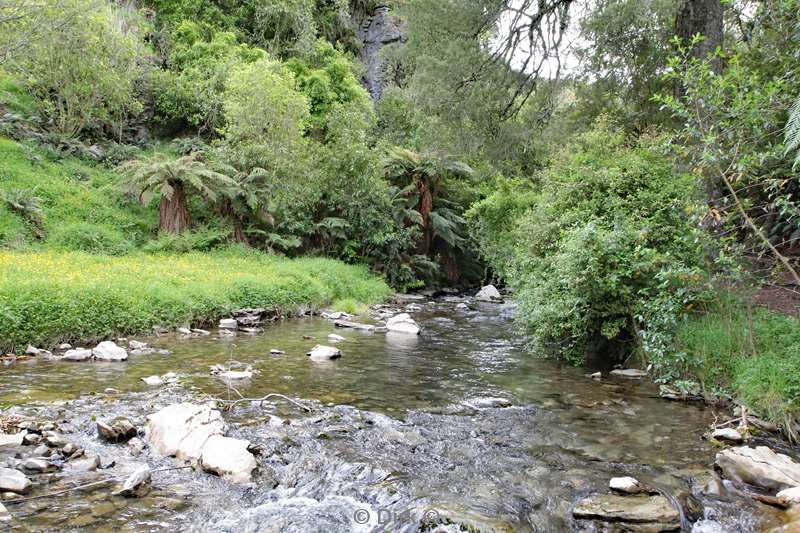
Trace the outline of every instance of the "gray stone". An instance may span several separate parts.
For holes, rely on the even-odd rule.
[[[332,333],[327,336],[328,340],[332,342],[338,342],[346,340],[345,337],[335,334]]]
[[[596,372],[594,373],[593,373],[589,376],[593,379],[602,379],[602,372]]]
[[[484,397],[482,398],[477,398],[466,401],[464,404],[475,409],[496,408],[504,408],[512,406],[512,402],[505,398],[495,397]]]
[[[104,341],[99,344],[92,350],[92,354],[96,360],[103,361],[125,361],[128,357],[126,350],[111,341]]]
[[[611,479],[609,483],[609,488],[616,491],[628,494],[637,494],[645,491],[645,489],[636,478],[625,476],[627,477],[616,477]]]
[[[72,349],[72,345],[68,343],[62,343],[58,345],[57,344],[56,349],[59,350],[63,351]]]
[[[26,494],[30,489],[32,484],[30,480],[21,472],[19,470],[7,468],[0,468],[0,491],[8,491],[20,494]]]
[[[353,329],[365,331],[375,331],[375,325],[366,324],[344,320],[335,320],[334,324],[336,327]]]
[[[22,468],[27,471],[41,473],[56,469],[56,466],[52,464],[48,461],[44,459],[40,458],[28,458],[22,462]]]
[[[655,496],[641,495],[630,496],[608,495],[596,495],[584,499],[578,502],[573,509],[573,517],[583,519],[598,519],[602,521],[626,524],[649,525],[649,531],[665,531],[678,530],[680,526],[680,513],[671,504],[667,498],[659,495]]]
[[[456,310],[463,311],[469,311],[470,309],[470,307],[465,303],[458,303],[455,307]]]
[[[238,324],[237,320],[232,318],[226,319],[221,319],[218,326],[221,329],[238,329]]]
[[[732,428],[723,428],[714,430],[711,436],[715,439],[720,440],[734,442],[742,442],[743,438],[741,434],[736,430]]]
[[[203,329],[196,328],[192,328],[191,331],[192,333],[203,336],[208,336],[212,334],[208,331]]]
[[[0,522],[7,522],[11,521],[12,517],[12,516],[7,509],[3,504],[0,504]]]
[[[337,311],[329,313],[325,312],[321,313],[322,318],[333,320],[347,319],[352,317],[349,314],[341,311]]]
[[[114,494],[129,497],[141,497],[147,494],[149,491],[151,480],[151,470],[149,466],[145,465],[141,465],[128,477],[121,488]]]
[[[33,433],[26,433],[23,439],[23,444],[28,445],[36,445],[40,443],[43,437],[39,434]]]
[[[271,349],[270,352],[273,355],[281,355],[286,354],[286,352],[281,350],[275,349]]]
[[[638,369],[615,369],[609,373],[614,376],[635,379],[647,377],[648,373],[646,371]]]
[[[33,450],[33,455],[35,456],[42,457],[46,457],[50,455],[51,451],[49,447],[43,444],[42,444]]]
[[[74,348],[66,351],[61,357],[62,360],[73,361],[84,361],[88,360],[92,358],[92,351],[88,349],[82,348]]]
[[[25,352],[26,355],[36,356],[40,355],[41,350],[31,345],[28,345]]]
[[[161,385],[163,384],[163,380],[159,376],[153,375],[154,376],[150,376],[143,378],[140,379],[145,382],[146,385],[151,386],[156,386]]]
[[[146,445],[142,440],[137,437],[133,437],[128,443],[128,448],[131,454],[135,456],[139,456],[144,450]]]
[[[45,441],[48,446],[60,449],[67,445],[69,443],[63,435],[56,433],[52,432],[45,436]]]
[[[233,482],[250,482],[251,473],[256,467],[255,457],[248,451],[249,441],[216,435],[209,437],[202,450],[202,466],[205,470],[219,475]]]
[[[179,327],[176,331],[181,334],[189,336],[192,335],[192,330],[188,328],[183,327]]]
[[[306,354],[314,361],[320,361],[331,360],[336,359],[341,357],[341,351],[338,349],[333,347],[321,345],[316,345],[311,351]]]
[[[716,455],[716,465],[728,479],[776,491],[800,486],[800,465],[787,456],[776,452],[764,446],[759,446],[754,448],[743,446],[724,449]]]
[[[475,295],[475,299],[479,301],[493,303],[498,302],[502,302],[502,297],[500,293],[495,286],[490,284],[481,288],[479,292]]]
[[[800,504],[800,486],[781,490],[775,495],[783,505],[790,506]]]
[[[386,325],[387,330],[391,332],[403,333],[415,335],[420,334],[420,328],[410,315],[406,313],[402,313],[392,317],[387,320]]]
[[[80,472],[84,472],[95,471],[100,465],[100,459],[98,455],[93,455],[83,459],[73,460],[67,463],[68,466],[71,471]]]
[[[144,349],[148,348],[148,344],[144,342],[134,340],[130,340],[128,344],[131,349],[137,350]]]
[[[0,450],[7,449],[12,449],[20,446],[23,444],[24,440],[28,433],[27,431],[23,430],[23,431],[11,434],[0,433]]]
[[[232,370],[227,370],[216,375],[221,378],[227,380],[238,380],[249,379],[253,377],[253,371],[249,370],[236,371]]]
[[[124,418],[121,418],[109,423],[98,421],[96,423],[98,435],[101,439],[114,443],[126,442],[137,435],[137,429],[130,421]]]
[[[207,405],[198,405],[187,403],[171,405],[155,413],[148,416],[148,421],[145,427],[145,440],[154,452],[160,455],[176,456],[180,459],[194,461],[199,460],[203,446],[208,438],[213,435],[221,435],[227,429],[220,412]]]

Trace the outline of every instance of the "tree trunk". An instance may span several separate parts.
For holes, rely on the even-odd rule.
[[[189,228],[189,217],[184,186],[182,182],[176,181],[172,181],[168,183],[173,189],[173,195],[169,198],[162,195],[159,206],[160,214],[160,231],[167,233],[180,234]]]
[[[430,255],[431,247],[430,213],[432,212],[432,195],[428,181],[423,177],[417,177],[416,181],[419,194],[419,211],[422,221],[422,239],[418,250],[420,254],[427,256]]]
[[[723,44],[723,6],[721,0],[684,0],[676,21],[676,33],[684,43],[691,42],[692,37],[698,33],[705,38],[693,48],[692,54],[699,59],[706,59],[709,54],[713,54],[717,48]],[[716,57],[711,60],[711,68],[718,74],[722,72],[722,63],[720,58]]]

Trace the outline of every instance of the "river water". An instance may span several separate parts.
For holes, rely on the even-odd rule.
[[[451,302],[428,302],[413,316],[424,328],[421,336],[336,329],[328,319],[302,318],[270,323],[262,334],[181,338],[171,335],[140,340],[174,352],[170,355],[131,356],[126,363],[73,363],[33,359],[0,368],[0,402],[5,414],[18,413],[56,421],[73,441],[115,463],[110,469],[82,474],[81,481],[90,481],[146,462],[158,469],[177,465],[174,460],[148,454],[134,458],[125,446],[105,444],[97,439],[94,420],[126,415],[141,429],[147,414],[174,402],[236,397],[229,385],[209,373],[209,365],[241,362],[258,372],[252,379],[234,383],[237,392],[250,399],[275,392],[305,401],[313,410],[306,413],[289,403],[241,404],[225,414],[232,436],[249,439],[258,449],[259,468],[251,485],[238,486],[197,470],[156,471],[150,495],[139,499],[112,497],[104,486],[8,506],[14,517],[11,529],[35,531],[81,529],[96,531],[513,531],[524,532],[604,530],[598,524],[575,522],[570,511],[576,500],[593,493],[606,493],[610,477],[632,475],[670,498],[682,508],[684,529],[690,530],[692,522],[705,518],[719,522],[722,531],[760,531],[777,524],[775,515],[758,503],[730,497],[706,498],[691,491],[711,480],[715,448],[702,438],[715,414],[703,405],[660,400],[654,385],[621,379],[590,380],[583,370],[532,357],[511,322],[511,308],[484,303],[462,312]],[[314,364],[304,353],[332,333],[343,335],[341,360]],[[76,484],[77,479],[66,470],[36,482],[33,496]],[[169,372],[179,374],[178,384],[148,388],[140,378]],[[483,405],[481,398],[504,398],[512,407]]]

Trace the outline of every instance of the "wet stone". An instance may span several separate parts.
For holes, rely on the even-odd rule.
[[[680,513],[671,504],[668,499],[662,496],[654,496],[640,495],[634,496],[598,495],[586,498],[578,502],[573,509],[573,517],[581,519],[594,519],[606,522],[619,522],[631,526],[635,524],[640,525],[658,526],[649,531],[668,531],[680,529]]]
[[[8,491],[23,494],[27,493],[31,487],[31,481],[21,472],[19,470],[7,468],[0,468],[0,491]]]
[[[129,420],[122,418],[109,423],[98,421],[96,423],[99,437],[109,442],[116,443],[126,442],[137,435],[137,429]]]

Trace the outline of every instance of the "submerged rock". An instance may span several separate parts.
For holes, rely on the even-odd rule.
[[[144,342],[133,340],[129,340],[128,344],[131,349],[136,350],[140,350],[148,348],[148,344]]]
[[[627,476],[625,477],[616,477],[611,479],[609,483],[609,488],[616,491],[628,494],[637,494],[645,491],[645,489],[638,480],[632,477]]]
[[[26,494],[30,490],[32,483],[21,471],[14,469],[0,467],[0,491],[7,491],[22,494]]]
[[[501,294],[495,286],[490,284],[481,288],[479,292],[475,295],[475,299],[479,301],[492,303],[499,302],[503,301]]]
[[[219,475],[233,482],[250,482],[251,473],[257,466],[254,456],[248,451],[249,441],[217,435],[209,437],[202,449],[202,466],[205,470]]]
[[[646,371],[639,369],[615,369],[610,372],[611,375],[620,377],[636,379],[647,377],[648,373]]]
[[[374,325],[366,324],[359,323],[346,320],[335,320],[333,324],[337,327],[355,329],[365,331],[373,331],[376,329]]]
[[[128,357],[126,350],[111,341],[104,341],[99,344],[92,350],[92,354],[95,359],[102,361],[125,361]]]
[[[670,531],[680,529],[680,514],[664,496],[650,496],[644,495],[630,496],[608,495],[598,495],[586,498],[578,502],[573,509],[573,517],[581,519],[597,519],[602,521],[619,523],[623,531],[635,530],[658,531]]]
[[[485,397],[481,398],[476,398],[464,402],[464,404],[475,409],[498,408],[505,408],[510,407],[513,405],[511,401],[505,398],[495,397]]]
[[[151,470],[149,466],[145,465],[141,465],[128,477],[121,488],[113,494],[128,497],[141,497],[147,494],[149,491],[151,479]]]
[[[249,370],[236,371],[232,370],[228,370],[218,374],[218,377],[229,380],[236,380],[249,379],[253,377],[253,371]]]
[[[402,313],[392,317],[387,320],[386,325],[387,330],[393,332],[404,333],[416,335],[420,333],[420,328],[414,319],[412,319],[408,313]]]
[[[753,448],[745,446],[724,449],[716,455],[716,465],[728,479],[776,491],[800,486],[800,465],[787,456],[776,452],[764,446],[760,446]]]
[[[316,345],[307,355],[313,360],[319,361],[330,360],[336,359],[341,357],[341,351],[338,349],[333,347],[321,345]]]
[[[328,340],[332,341],[333,342],[338,342],[346,340],[345,337],[335,334],[332,333],[327,336]]]
[[[162,385],[163,381],[160,376],[152,375],[154,376],[150,376],[142,378],[140,379],[143,381],[149,386],[155,386]]]

